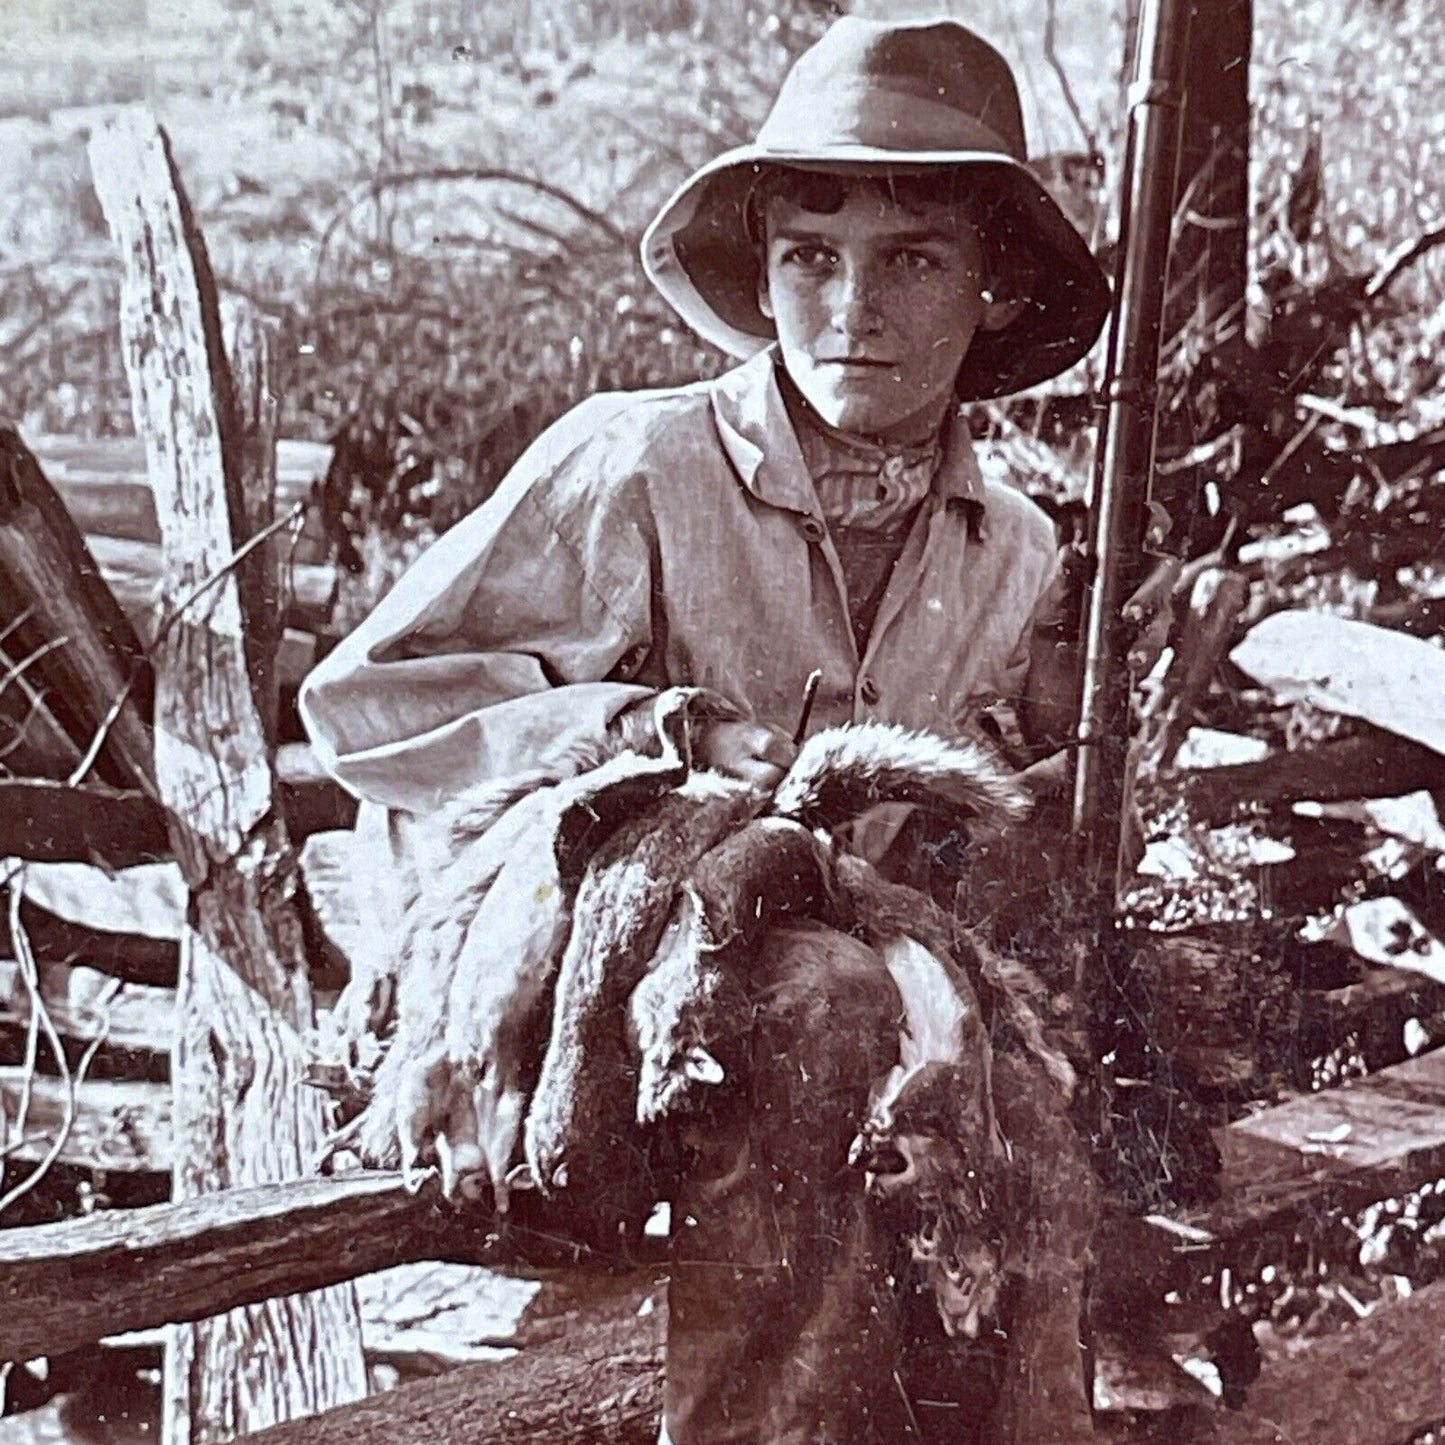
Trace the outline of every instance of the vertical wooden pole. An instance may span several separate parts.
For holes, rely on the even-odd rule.
[[[275,521],[277,402],[270,389],[268,348],[265,333],[250,305],[228,301],[220,307],[224,344],[233,386],[235,433],[227,442],[236,459],[239,487],[239,538],[256,537]],[[270,748],[275,749],[279,679],[275,663],[282,635],[285,606],[281,539],[273,535],[252,550],[235,570],[246,624],[244,631],[247,670],[253,682],[257,708]]]
[[[265,698],[270,689],[259,655],[271,610],[264,600],[272,562],[260,546],[235,563],[250,526],[267,514],[274,463],[258,330],[241,322],[234,327],[239,386],[227,364],[213,276],[163,134],[147,114],[132,111],[98,128],[89,146],[96,190],[124,260],[120,326],[136,424],[144,443],[163,541],[162,607],[171,624],[156,641],[156,784],[170,815],[171,844],[191,890],[191,930],[182,945],[173,1074],[176,1141],[174,1196],[184,1198],[228,1187],[300,1177],[321,1140],[325,1123],[318,1096],[303,1088],[299,1033],[314,1017],[296,902],[298,865],[276,805]],[[366,1392],[355,1291],[343,1287],[266,1303],[171,1331],[166,1367],[164,1437],[169,1445],[206,1445],[353,1400]]]

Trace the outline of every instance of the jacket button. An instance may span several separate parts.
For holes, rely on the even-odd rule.
[[[816,544],[821,542],[826,534],[826,528],[824,522],[818,517],[811,515],[807,515],[799,522],[800,530],[805,539],[811,544]]]
[[[866,704],[873,705],[877,703],[881,695],[880,690],[875,680],[870,676],[865,676],[861,681],[859,690],[861,698]]]

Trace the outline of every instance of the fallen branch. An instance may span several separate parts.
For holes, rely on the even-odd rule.
[[[171,1112],[167,1085],[144,1081],[99,1079],[85,1081],[83,1090],[77,1087],[80,1080],[72,1074],[68,1081],[37,1073],[29,1083],[31,1116],[25,1137],[12,1140],[6,1151],[10,1157],[38,1165],[37,1173],[15,1192],[16,1199],[57,1163],[86,1172],[98,1171],[112,1177],[150,1175],[160,1184],[171,1166]],[[0,1067],[0,1096],[9,1110],[20,1099],[27,1083],[21,1067]],[[85,1049],[87,1071],[100,1045],[94,1039]]]

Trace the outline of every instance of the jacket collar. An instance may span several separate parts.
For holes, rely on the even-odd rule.
[[[775,347],[769,347],[717,379],[711,386],[712,407],[723,449],[746,489],[767,504],[803,513],[817,512],[816,492],[775,376]],[[986,488],[966,425],[951,425],[933,491],[946,502],[969,502],[980,517],[987,504]]]

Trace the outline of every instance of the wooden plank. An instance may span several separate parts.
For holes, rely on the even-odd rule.
[[[37,862],[93,862],[115,869],[169,857],[169,843],[163,809],[154,799],[138,791],[118,791],[94,787],[71,787],[59,782],[24,778],[0,778],[0,856],[22,858]]]
[[[124,1173],[167,1173],[171,1166],[171,1098],[168,1086],[149,1082],[88,1080],[75,1092],[72,1112],[70,1092],[58,1078],[37,1074],[31,1082],[24,1138],[9,1138],[14,1133],[26,1075],[22,1067],[0,1067],[0,1097],[3,1101],[10,1157],[33,1164],[46,1156],[56,1139],[64,1135],[58,1161],[76,1167]]]
[[[27,432],[25,440],[60,489],[70,482],[89,479],[99,484],[130,484],[150,490],[144,446],[138,436],[94,438]],[[323,478],[331,460],[332,448],[328,443],[284,438],[277,441],[277,497],[284,508],[304,499],[316,482]]]
[[[1249,806],[1279,807],[1303,800],[1325,802],[1370,797],[1398,796],[1423,788],[1439,787],[1443,768],[1438,754],[1423,744],[1372,728],[1359,736],[1327,742],[1293,752],[1275,753],[1259,761],[1177,773],[1168,778],[1168,786],[1179,788],[1195,820],[1212,825],[1225,824]]]
[[[1231,661],[1283,703],[1306,702],[1328,713],[1361,719],[1385,731],[1414,740],[1445,756],[1445,654],[1425,640],[1328,612],[1294,608],[1272,612],[1256,623],[1229,654]]]
[[[1360,960],[1358,980],[1334,989],[1302,992],[1298,997],[1297,1034],[1303,1048],[1313,1048],[1317,1057],[1336,1047],[1353,1032],[1371,1069],[1396,1065],[1408,1056],[1404,1034],[1408,1019],[1429,1019],[1445,1012],[1445,986],[1424,975],[1408,969],[1373,965]]]
[[[162,536],[161,600],[164,613],[177,619],[155,646],[156,783],[169,817],[172,850],[191,891],[192,929],[182,938],[173,1069],[175,1133],[174,1195],[179,1199],[304,1175],[326,1134],[325,1103],[302,1086],[306,1058],[299,1037],[315,1020],[302,921],[294,899],[303,886],[280,808],[269,759],[275,743],[273,657],[252,642],[275,626],[276,561],[265,527],[274,510],[274,399],[267,383],[266,338],[259,321],[235,311],[224,335],[214,276],[166,136],[144,110],[112,117],[91,134],[89,150],[95,190],[122,256],[120,319],[122,351]],[[209,1445],[266,1422],[314,1413],[367,1393],[355,1290],[328,1287],[172,1330],[167,1351],[163,1427],[167,1445]]]
[[[476,1439],[525,1439],[540,1397],[556,1387],[558,1373],[551,1359],[557,1345],[590,1363],[608,1344],[617,1364],[631,1352],[640,1419],[613,1421],[614,1435],[561,1432],[560,1439],[607,1439],[653,1445],[657,1403],[645,1377],[656,1370],[663,1316],[660,1308],[638,1318],[642,1300],[654,1299],[646,1276],[629,1276],[613,1283],[596,1282],[591,1301],[539,1298],[516,1336],[527,1353],[500,1363],[465,1367],[370,1398],[364,1405],[314,1419],[306,1436],[300,1424],[246,1438],[269,1445],[368,1445],[443,1445]],[[1436,1284],[1329,1335],[1267,1350],[1265,1365],[1242,1411],[1201,1411],[1169,1420],[1167,1439],[1185,1445],[1398,1445],[1445,1414],[1445,1284]],[[1102,1421],[1095,1426],[1098,1439],[1118,1442],[1161,1438],[1158,1425],[1126,1431]],[[582,1407],[606,1403],[604,1392],[571,1374],[561,1377]],[[373,1322],[369,1358],[388,1358],[391,1342],[380,1324]],[[629,1387],[612,1395],[611,1409]]]
[[[358,801],[322,768],[309,744],[290,743],[281,745],[277,750],[275,768],[288,827],[293,837],[305,838],[317,832],[351,828],[355,823],[358,811]]]
[[[537,1316],[556,1302],[537,1279],[502,1274],[473,1265],[429,1261],[402,1265],[359,1278],[357,1288],[362,1316],[364,1348],[369,1362],[387,1361],[413,1376],[433,1365],[439,1367],[498,1359],[500,1351],[516,1349],[527,1333],[535,1336]]]
[[[1110,1219],[1101,1235],[1099,1254],[1132,1261],[1119,1290],[1105,1277],[1106,1309],[1131,1309],[1130,1301],[1172,1290],[1185,1299],[1208,1300],[1224,1267],[1245,1278],[1263,1264],[1304,1260],[1337,1211],[1361,1209],[1377,1200],[1394,1197],[1445,1176],[1445,1050],[1437,1050],[1338,1087],[1298,1097],[1215,1131],[1222,1159],[1220,1199],[1211,1207],[1170,1218]]]
[[[178,976],[180,947],[176,940],[112,931],[62,918],[27,899],[22,905],[22,919],[36,957],[41,962],[64,965],[83,964],[129,983],[175,988]],[[297,898],[302,934],[313,982],[317,988],[330,991],[342,988],[349,977],[343,929],[333,930],[329,915],[338,909],[344,924],[349,906],[344,900],[334,905],[323,896],[318,910],[308,888]],[[328,884],[323,875],[317,890],[324,892]]]
[[[80,439],[27,434],[27,442],[81,530],[88,535],[158,544],[160,533],[141,440],[135,437]],[[308,501],[329,466],[333,449],[327,444],[281,439],[276,446],[278,508],[283,512]],[[330,549],[321,531],[317,509],[310,508],[294,559],[301,563],[325,563]]]
[[[231,1189],[145,1208],[108,1211],[49,1224],[0,1231],[0,1361],[85,1348],[104,1337],[213,1316],[246,1305],[359,1277],[395,1265],[447,1260],[495,1267],[507,1260],[507,1273],[549,1280],[553,1315],[560,1285],[588,1296],[587,1278],[630,1267],[620,1260],[555,1273],[515,1267],[519,1257],[551,1258],[548,1208],[531,1195],[517,1200],[509,1243],[498,1241],[487,1206],[445,1201],[434,1178],[410,1193],[398,1173],[358,1172],[335,1178],[310,1178]],[[654,1243],[630,1268],[652,1273],[661,1268],[664,1246]]]
[[[163,1082],[168,1076],[169,1053],[174,1031],[174,998],[170,990],[133,984],[117,989],[111,977],[86,967],[51,964],[41,968],[41,992],[53,1025],[67,1047],[73,1063],[86,1046],[99,1039],[104,1045],[95,1063],[112,1051],[145,1059],[143,1078]],[[0,960],[0,1033],[17,1041],[30,1024],[31,1011],[30,994],[20,982],[17,965]],[[22,1061],[18,1049],[4,1063],[18,1064]]]
[[[150,704],[150,673],[139,638],[97,572],[96,564],[63,506],[14,428],[0,425],[0,616],[5,617],[5,651],[13,660],[27,660],[30,681],[45,690],[49,709],[83,751],[103,726],[104,739],[97,761],[108,781],[154,794],[152,743],[147,717]]]
[[[36,863],[100,863],[116,869],[172,856],[162,807],[135,789],[71,788],[60,780],[47,777],[0,777],[0,857],[28,858]],[[333,828],[351,828],[357,815],[357,801],[318,762],[307,743],[284,743],[276,751],[276,778],[289,827],[299,837]],[[292,671],[283,648],[282,684],[288,682]]]
[[[21,918],[34,953],[39,963],[82,964],[131,983],[174,988],[178,976],[179,944],[173,939],[144,937],[138,935],[113,932],[72,922],[27,901],[22,904]]]
[[[394,1266],[357,1278],[367,1365],[388,1364],[405,1380],[435,1375],[461,1364],[498,1361],[560,1328],[579,1308],[577,1280],[502,1273],[481,1266],[450,1263],[424,1262]],[[46,1389],[27,1388],[23,1404],[7,1389],[6,1414],[28,1410],[59,1393],[91,1388],[96,1412],[114,1417],[121,1404],[111,1383],[137,1370],[162,1368],[166,1325],[105,1336],[98,1345],[47,1357],[43,1383],[26,1371],[25,1386],[47,1385]],[[630,1278],[587,1282],[586,1297],[601,1304],[620,1288],[643,1288],[652,1281],[650,1272],[635,1286]]]
[[[337,1179],[311,1179],[222,1191],[178,1202],[134,1210],[108,1211],[51,1224],[0,1231],[0,1359],[24,1359],[87,1347],[104,1336],[211,1317],[242,1305],[316,1289],[401,1263],[428,1259],[480,1236],[479,1223],[446,1206],[435,1187],[410,1195],[397,1175],[366,1174]]]
[[[86,539],[101,573],[126,613],[153,617],[159,605],[163,565],[162,548],[152,543],[96,536]],[[313,631],[321,629],[329,618],[339,576],[333,566],[297,563],[284,572],[291,599],[286,613],[290,625]]]
[[[1223,1182],[1230,1203],[1215,1214],[1215,1224],[1226,1228],[1231,1217],[1250,1221],[1305,1184],[1348,1179],[1399,1189],[1397,1175],[1408,1175],[1417,1183],[1437,1167],[1445,1171],[1445,1052],[1433,1051],[1354,1082],[1302,1096],[1232,1124],[1218,1134],[1223,1164]]]

